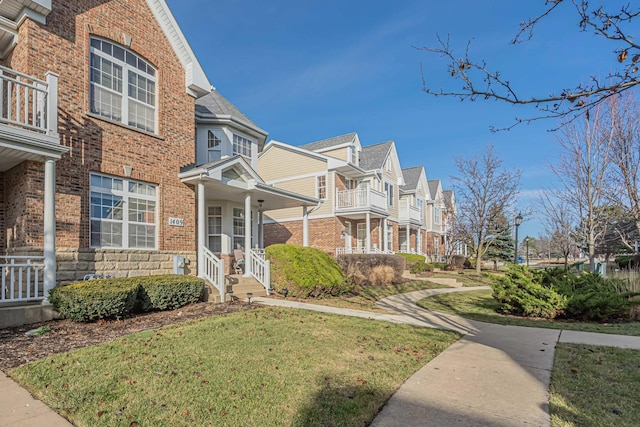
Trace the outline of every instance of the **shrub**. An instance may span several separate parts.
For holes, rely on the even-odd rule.
[[[394,278],[394,273],[393,269],[389,266],[384,265],[380,265],[373,268],[369,278],[369,282],[373,285],[387,285],[391,284]]]
[[[182,275],[162,275],[158,276],[138,277],[135,281],[139,282],[140,288],[138,296],[140,310],[144,312],[155,310],[167,310],[174,309],[197,302],[201,297],[204,291],[205,286],[203,280],[197,277]]]
[[[397,253],[396,255],[402,256],[406,261],[406,269],[410,269],[416,264],[425,263],[426,259],[423,255],[406,253]]]
[[[403,257],[398,255],[378,254],[346,254],[337,256],[337,262],[345,273],[354,269],[358,269],[363,276],[369,278],[371,274],[371,270],[375,267],[381,265],[385,265],[391,267],[394,272],[394,276],[393,283],[398,283],[402,281],[402,276],[406,266],[406,259]]]
[[[463,255],[453,255],[450,260],[449,266],[453,268],[454,269],[462,269],[465,267],[465,263],[468,259]]]
[[[495,276],[491,285],[494,297],[500,304],[500,310],[505,313],[528,317],[554,318],[563,312],[566,305],[566,297],[558,293],[550,287],[544,286],[534,281],[534,274],[525,267],[517,265],[510,265],[507,272],[503,277]]]
[[[422,273],[426,271],[430,272],[434,270],[433,264],[429,263],[418,263],[413,266],[410,270],[410,272],[414,274],[418,274]]]
[[[121,318],[131,313],[135,305],[139,286],[137,282],[130,279],[101,279],[68,284],[55,288],[50,291],[49,301],[62,316],[78,322],[87,322],[107,318]]]
[[[434,269],[439,269],[444,270],[446,267],[446,263],[442,262],[436,262],[432,263]]]
[[[338,295],[350,290],[350,286],[346,282],[341,268],[331,256],[315,248],[284,244],[269,245],[265,250],[267,256],[271,262],[271,279],[272,285],[278,292],[287,287],[289,295],[302,298],[313,297],[320,297],[328,295]]]

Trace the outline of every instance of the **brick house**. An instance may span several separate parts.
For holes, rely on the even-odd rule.
[[[0,3],[0,97],[0,312],[7,312],[9,306],[42,301],[56,284],[82,279],[86,274],[112,274],[126,276],[169,273],[184,266],[185,273],[206,277],[221,291],[220,279],[231,244],[222,247],[218,255],[204,251],[218,240],[242,239],[245,253],[258,238],[255,220],[263,198],[267,209],[317,204],[317,200],[283,191],[270,191],[255,172],[258,152],[267,135],[213,90],[205,74],[164,0],[5,0]],[[223,200],[224,236],[212,236],[205,223],[212,219],[211,200]],[[220,159],[212,159],[208,130],[221,137]],[[234,210],[241,200],[243,218],[254,218],[236,226],[243,232],[233,234]],[[224,103],[223,109],[208,108],[216,102]],[[43,309],[32,320],[45,315]]]
[[[363,147],[356,132],[295,147],[278,141],[270,141],[259,157],[258,171],[268,184],[299,193],[317,197],[322,202],[308,214],[309,245],[331,254],[350,253],[375,253],[399,251],[400,222],[404,214],[400,206],[400,188],[405,184],[394,141],[390,141]],[[302,244],[300,230],[305,222],[295,210],[268,210],[264,226],[265,244],[280,243]],[[274,167],[285,163],[288,168]]]

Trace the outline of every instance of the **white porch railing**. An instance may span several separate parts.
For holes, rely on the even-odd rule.
[[[249,250],[250,271],[252,276],[266,288],[267,295],[271,295],[270,272],[270,261],[266,259],[264,249],[255,248]]]
[[[386,210],[387,204],[386,194],[367,188],[362,188],[360,189],[336,191],[336,209],[346,209],[363,208],[368,209],[373,208],[377,208],[382,210]]]
[[[45,299],[43,282],[44,262],[44,256],[0,256],[0,302],[16,302],[37,301]]]
[[[401,199],[399,206],[399,217],[400,221],[404,221],[409,222],[409,221],[422,224],[422,217],[420,209],[414,206],[411,206],[406,199]]]
[[[224,260],[220,259],[208,249],[203,246],[201,249],[203,253],[204,265],[202,271],[205,277],[204,278],[210,281],[220,293],[221,302],[225,302],[226,293],[225,290]]]
[[[9,124],[26,129],[43,133],[57,132],[57,75],[48,72],[46,82],[5,67],[0,67],[0,123]]]

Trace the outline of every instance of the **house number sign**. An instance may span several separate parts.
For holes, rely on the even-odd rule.
[[[170,217],[169,220],[169,224],[170,226],[174,226],[183,227],[184,225],[184,219],[180,218],[176,218]]]

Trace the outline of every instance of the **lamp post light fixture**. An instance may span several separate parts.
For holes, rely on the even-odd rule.
[[[514,260],[514,264],[518,264],[518,229],[521,224],[523,220],[521,213],[517,213],[519,214],[515,217],[515,247]]]
[[[253,296],[253,293],[251,292],[247,292],[246,295],[248,300],[248,304],[251,305],[251,300]]]
[[[529,266],[529,243],[530,239],[528,235],[524,240],[526,245],[526,263],[527,269]]]
[[[288,294],[288,290],[287,288],[283,288],[281,292],[284,298],[286,298]]]

